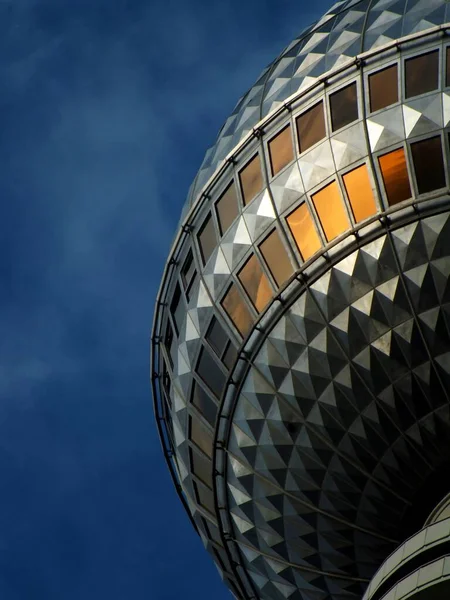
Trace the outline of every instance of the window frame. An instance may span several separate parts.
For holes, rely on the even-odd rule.
[[[275,178],[285,171],[288,167],[294,163],[297,157],[296,154],[296,147],[293,132],[293,128],[291,119],[286,120],[276,130],[272,131],[270,137],[268,136],[265,142],[265,157],[268,168],[269,174],[271,180]],[[277,137],[283,133],[286,129],[290,129],[290,139],[291,143],[292,157],[282,168],[275,172],[274,171],[271,149],[271,144]]]
[[[390,58],[375,65],[369,70],[365,71],[365,76],[364,80],[365,88],[365,99],[367,115],[368,116],[376,115],[384,111],[389,110],[401,104],[402,100],[402,87],[403,71],[401,61]],[[370,77],[395,66],[397,67],[397,101],[393,103],[376,110],[372,110],[371,104],[370,85]]]
[[[329,139],[335,134],[342,131],[351,126],[361,121],[362,115],[360,81],[359,77],[352,73],[352,77],[344,81],[340,82],[339,86],[334,87],[327,92],[326,97],[328,118],[329,120]],[[356,98],[357,118],[335,129],[333,125],[332,97],[353,85],[355,86],[356,94]]]
[[[429,94],[439,93],[442,88],[442,57],[443,53],[441,52],[442,44],[436,46],[436,42],[434,41],[427,47],[416,48],[414,51],[405,53],[402,57],[402,98],[405,103],[413,101]],[[407,85],[406,78],[407,68],[406,63],[411,60],[433,53],[434,52],[438,52],[438,63],[437,72],[438,76],[437,87],[431,90],[412,96],[407,96]]]

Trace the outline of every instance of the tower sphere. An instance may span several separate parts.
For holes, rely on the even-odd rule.
[[[152,341],[151,371],[156,417],[167,464],[190,519],[235,597],[247,600],[390,600],[450,597],[450,252],[449,138],[450,124],[450,3],[444,0],[344,0],[336,4],[315,24],[298,36],[264,72],[238,103],[206,157],[192,185],[166,265],[156,305]]]

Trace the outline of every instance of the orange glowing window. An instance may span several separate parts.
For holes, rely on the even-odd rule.
[[[406,161],[405,153],[403,148],[398,149],[379,157],[379,163],[386,193],[389,205],[393,205],[411,197],[411,191]]]
[[[244,203],[246,205],[263,189],[263,181],[259,154],[257,154],[249,161],[239,174]]]
[[[362,165],[343,176],[343,180],[351,206],[354,218],[357,223],[375,214],[377,210],[366,164]]]
[[[348,229],[350,225],[348,218],[337,183],[334,181],[312,196],[313,201],[323,228],[327,240],[330,241]]]
[[[273,295],[273,292],[268,279],[262,270],[261,266],[256,256],[252,255],[238,274],[239,279],[248,295],[258,312],[262,311]]]
[[[293,269],[287,253],[282,242],[279,234],[277,230],[274,230],[259,246],[260,250],[269,269],[278,287],[279,287],[285,283],[293,273]]]
[[[293,151],[291,131],[290,125],[288,125],[269,142],[268,147],[269,151],[272,177],[280,171],[294,159]]]
[[[242,336],[246,336],[252,325],[254,320],[245,302],[235,284],[232,283],[221,303],[222,306],[233,323]]]
[[[320,249],[321,245],[320,239],[315,229],[313,221],[306,203],[304,203],[287,217],[288,225],[295,240],[299,250],[302,256],[303,260],[307,260]]]

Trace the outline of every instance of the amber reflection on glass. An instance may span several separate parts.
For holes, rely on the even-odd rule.
[[[191,399],[192,403],[212,426],[214,426],[217,414],[217,408],[214,402],[198,383],[195,380],[193,383]]]
[[[327,240],[330,241],[348,229],[350,225],[336,180],[312,196],[312,199],[322,225]]]
[[[396,64],[377,72],[369,76],[370,110],[373,112],[389,106],[397,102],[398,100],[398,69]]]
[[[444,163],[442,150],[441,137],[438,136],[411,144],[412,155],[418,190],[420,194],[429,192],[446,186]]]
[[[201,480],[206,485],[211,488],[212,486],[212,461],[201,454],[196,452],[191,449],[190,451],[191,459],[191,465],[193,474]]]
[[[320,239],[315,229],[313,221],[306,203],[304,203],[287,217],[288,225],[295,240],[299,250],[302,256],[303,260],[307,260],[320,249],[321,245]]]
[[[207,455],[212,459],[213,449],[213,438],[211,432],[200,422],[198,418],[190,416],[190,437],[191,441]]]
[[[232,182],[217,202],[216,204],[216,208],[218,219],[220,232],[222,236],[227,231],[238,214],[238,205],[236,191],[234,182]]]
[[[446,87],[450,87],[450,47],[449,45],[446,49],[446,80],[445,85]]]
[[[272,177],[280,171],[294,159],[293,151],[291,131],[290,125],[288,125],[270,141],[268,145]]]
[[[205,265],[217,245],[217,239],[212,218],[210,214],[209,214],[202,226],[202,227],[198,235],[198,239],[202,257],[203,263]]]
[[[379,157],[379,162],[388,202],[391,206],[411,197],[411,191],[406,161],[405,153],[403,147],[399,149]]]
[[[235,284],[232,283],[221,303],[224,309],[235,326],[242,336],[245,336],[251,328],[253,322],[253,318],[245,302]]]
[[[239,175],[243,196],[244,204],[248,204],[263,188],[263,182],[259,155],[258,154],[251,159],[249,163],[242,169]]]
[[[259,246],[260,250],[269,269],[278,287],[282,286],[285,281],[287,281],[293,272],[293,268],[289,259],[288,255],[277,230],[274,230]]]
[[[238,274],[238,277],[252,302],[258,311],[259,313],[266,306],[273,294],[270,284],[267,277],[263,272],[260,264],[256,256],[252,255]]]
[[[357,223],[375,214],[377,210],[375,200],[366,165],[363,165],[342,176],[351,206],[354,218]]]
[[[356,83],[352,83],[344,88],[330,95],[331,122],[333,131],[335,131],[349,124],[358,119],[358,107]]]
[[[323,102],[319,102],[296,119],[297,131],[299,142],[299,146],[300,152],[303,152],[321,140],[326,137],[325,120],[324,115]]]
[[[409,59],[405,60],[405,91],[407,99],[424,93],[432,91],[438,88],[439,80],[439,51],[437,50]]]

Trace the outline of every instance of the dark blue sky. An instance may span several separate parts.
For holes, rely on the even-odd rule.
[[[154,300],[163,266],[185,196],[203,156],[237,99],[256,79],[261,69],[305,26],[328,9],[329,0],[224,0],[218,3],[201,0],[0,0],[0,434],[0,598],[7,600],[148,600],[206,600],[231,598],[186,517],[171,484],[155,432],[149,385],[149,342]]]

